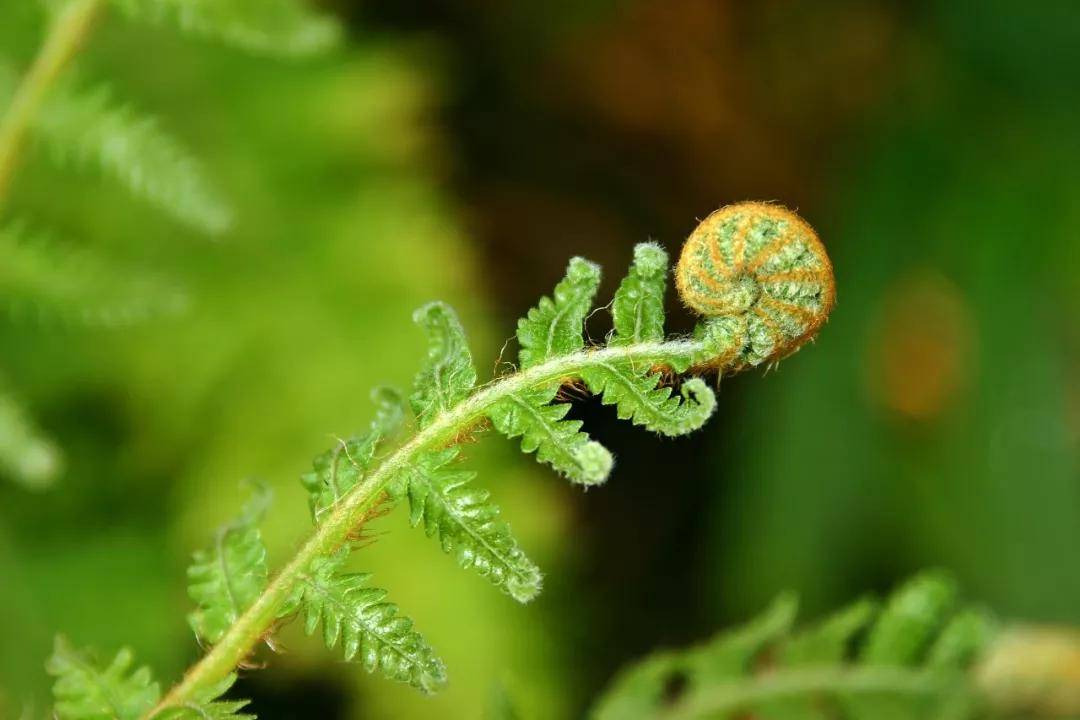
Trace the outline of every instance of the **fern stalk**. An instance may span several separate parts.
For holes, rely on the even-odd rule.
[[[443,447],[479,422],[498,403],[529,389],[579,378],[592,369],[602,368],[612,362],[633,363],[645,368],[668,361],[674,356],[691,360],[707,350],[711,355],[716,348],[695,340],[672,340],[584,350],[550,360],[496,381],[439,415],[368,474],[363,481],[342,498],[326,516],[315,532],[260,596],[201,661],[197,663],[145,718],[150,718],[163,709],[190,701],[202,689],[230,675],[270,631],[285,600],[313,560],[330,554],[343,545],[383,496],[393,478],[416,462],[423,453]]]
[[[45,41],[27,74],[18,88],[9,108],[0,124],[0,212],[3,209],[27,134],[48,92],[62,72],[79,51],[105,6],[105,0],[73,0],[58,12],[52,23]]]

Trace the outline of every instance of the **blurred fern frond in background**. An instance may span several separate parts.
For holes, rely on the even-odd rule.
[[[145,270],[117,265],[108,255],[77,242],[66,244],[37,239],[21,224],[12,224],[8,195],[29,139],[43,146],[58,166],[83,171],[94,169],[124,187],[130,194],[199,233],[216,236],[228,231],[233,221],[233,210],[205,175],[199,161],[154,118],[117,99],[115,90],[65,75],[69,63],[110,7],[106,0],[66,0],[41,9],[46,28],[42,46],[22,80],[12,59],[0,56],[0,305],[8,306],[10,320],[58,317],[85,323],[114,326],[174,312],[184,307],[184,297],[178,290],[164,286]],[[131,19],[168,23],[195,35],[209,37],[246,50],[291,57],[307,55],[331,48],[341,35],[334,19],[313,13],[297,0],[180,3],[166,0],[116,0],[115,7]],[[33,488],[48,486],[62,467],[58,450],[36,430],[15,397],[0,396],[0,473]],[[64,200],[59,195],[49,200],[49,211],[59,215]],[[51,219],[33,217],[32,223],[45,225]]]
[[[865,598],[803,630],[793,630],[798,602],[791,595],[780,596],[760,618],[689,649],[659,652],[622,671],[592,709],[593,720],[733,720],[750,716],[764,720],[974,720],[984,718],[1070,718],[1080,709],[1074,665],[1080,658],[1080,639],[1066,631],[1051,632],[1062,651],[1048,662],[1042,634],[1026,630],[1005,630],[984,610],[959,604],[955,582],[942,573],[923,573],[894,591],[884,604]],[[1035,670],[1021,667],[1034,661]]]

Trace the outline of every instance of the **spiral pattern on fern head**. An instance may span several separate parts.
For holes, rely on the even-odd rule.
[[[831,263],[816,232],[796,213],[780,206],[759,202],[743,202],[721,208],[707,217],[690,235],[683,248],[675,273],[677,289],[684,304],[707,319],[705,331],[724,352],[706,364],[735,371],[786,357],[814,337],[825,322],[835,303],[835,285]]]

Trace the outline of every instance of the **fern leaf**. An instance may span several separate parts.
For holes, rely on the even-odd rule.
[[[990,642],[991,626],[983,613],[963,611],[949,619],[956,589],[949,578],[934,573],[918,576],[894,592],[878,615],[877,605],[866,599],[796,635],[789,633],[794,616],[794,600],[781,598],[762,617],[738,632],[721,634],[708,643],[682,651],[664,651],[623,671],[593,709],[592,716],[598,720],[652,718],[733,720],[751,716],[765,720],[913,720],[937,719],[968,720],[975,705],[963,670],[970,668]]]
[[[345,547],[329,557],[316,558],[298,581],[291,595],[284,604],[280,613],[282,617],[302,609],[305,616],[305,631],[310,635],[321,625],[324,642],[331,649],[341,640],[346,661],[357,657],[368,672],[379,670],[387,677],[407,683],[425,692],[432,692],[445,682],[445,670],[443,664],[419,633],[412,629],[412,621],[399,615],[397,606],[385,601],[386,591],[367,586],[370,574],[339,572],[349,555],[349,548]]]
[[[359,482],[370,467],[380,443],[395,434],[401,426],[404,416],[404,400],[396,390],[384,387],[375,389],[371,397],[376,404],[376,413],[368,432],[358,437],[341,441],[333,448],[315,459],[312,472],[301,476],[301,482],[309,493],[309,505],[314,522],[318,524],[324,515],[351,489]]]
[[[439,413],[452,407],[465,398],[476,384],[477,376],[461,324],[453,310],[446,303],[434,302],[420,308],[414,315],[414,321],[423,327],[428,337],[429,346],[426,365],[417,376],[410,401],[420,427],[426,426]]]
[[[453,553],[461,567],[473,569],[520,602],[527,602],[539,594],[542,578],[540,571],[521,549],[507,524],[498,520],[500,510],[489,501],[489,492],[471,486],[475,473],[451,467],[459,452],[456,447],[424,454],[404,474],[391,493],[398,497],[407,493],[410,504],[410,522],[415,527],[423,523],[428,537],[438,536],[444,553]]]
[[[269,488],[262,484],[254,484],[253,496],[238,518],[218,530],[212,547],[195,552],[193,563],[188,570],[189,594],[199,608],[188,615],[189,623],[201,641],[211,644],[216,643],[239,617],[259,596],[266,588],[268,574],[266,552],[258,525],[272,500]]]
[[[668,255],[658,244],[644,243],[635,246],[634,259],[630,271],[617,290],[612,305],[614,332],[608,344],[613,346],[660,341],[664,339],[664,325],[665,321],[664,302],[668,264]]]
[[[137,720],[156,705],[160,696],[160,690],[147,666],[132,670],[133,654],[129,649],[122,649],[107,668],[100,669],[83,654],[74,650],[63,637],[56,637],[54,650],[46,665],[47,671],[57,678],[53,686],[55,717],[59,720]]]
[[[91,91],[80,91],[61,85],[50,94],[46,106],[36,119],[36,131],[49,147],[57,161],[84,167],[97,166],[124,185],[131,193],[181,221],[209,234],[218,234],[227,230],[231,222],[231,211],[221,200],[204,176],[200,165],[185,148],[162,130],[155,119],[142,116],[129,107],[116,103],[107,87]]]
[[[580,258],[575,258],[570,262],[565,278],[557,284],[552,298],[545,297],[518,322],[517,335],[520,346],[519,358],[521,369],[526,369],[553,357],[564,355],[581,349],[585,343],[582,336],[584,321],[591,308],[600,280],[600,266]]]
[[[222,42],[256,53],[289,56],[305,56],[325,51],[338,43],[342,33],[339,24],[332,18],[314,13],[300,0],[113,0],[129,17],[157,24],[172,24],[193,35]]]
[[[62,457],[59,450],[52,441],[42,435],[16,398],[0,390],[0,467],[4,474],[29,489],[43,489],[52,485],[62,466]]]
[[[0,228],[0,282],[4,289],[0,303],[6,304],[8,313],[13,319],[54,320],[97,325],[116,325],[136,322],[153,316],[178,312],[186,305],[186,296],[152,276],[133,272],[131,268],[115,266],[83,249],[59,242],[41,234],[32,234],[22,225],[10,224]]]
[[[169,707],[155,714],[152,720],[257,720],[254,714],[240,712],[249,704],[249,700],[221,700],[221,696],[231,688],[236,679],[236,673],[231,673],[221,681],[196,693],[192,700],[181,705]]]
[[[572,406],[565,403],[550,404],[559,390],[558,385],[515,393],[492,405],[487,414],[495,428],[510,438],[522,437],[521,448],[526,453],[536,452],[539,461],[550,465],[573,482],[588,485],[598,484],[607,479],[613,465],[613,457],[607,449],[580,431],[581,421],[564,419]]]

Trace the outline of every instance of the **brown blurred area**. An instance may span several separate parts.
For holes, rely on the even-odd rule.
[[[518,278],[557,278],[568,256],[585,253],[610,268],[625,264],[632,243],[655,238],[674,250],[699,218],[722,204],[743,199],[772,199],[813,216],[847,133],[901,81],[895,55],[906,52],[903,11],[897,3],[836,1],[810,3],[782,0],[748,3],[725,0],[649,0],[584,11],[551,10],[551,17],[538,17],[514,3],[443,2],[435,12],[411,12],[410,3],[369,3],[355,10],[357,28],[373,23],[437,33],[458,43],[448,51],[465,70],[448,112],[460,153],[456,169],[473,236],[483,245],[494,285],[510,318],[533,302],[536,289]]]

